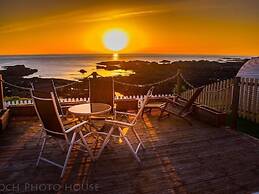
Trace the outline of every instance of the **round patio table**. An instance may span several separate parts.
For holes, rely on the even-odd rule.
[[[110,112],[112,108],[110,105],[102,103],[84,103],[86,104],[75,105],[69,108],[68,111],[75,116],[81,121],[86,120],[88,121],[88,127],[89,125],[88,131],[93,132],[92,130],[92,126],[95,130],[98,130],[98,128],[92,121],[91,116],[96,116],[96,117],[105,115]],[[86,127],[85,129],[87,129]]]
[[[72,114],[78,117],[84,117],[89,118],[91,116],[96,116],[105,114],[110,112],[112,107],[110,105],[102,103],[84,103],[86,104],[75,105],[69,108],[68,111]]]

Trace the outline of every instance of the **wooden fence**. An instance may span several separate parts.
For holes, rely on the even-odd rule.
[[[213,83],[205,86],[204,90],[202,92],[196,101],[197,103],[208,106],[208,107],[213,108],[219,111],[230,112],[231,110],[232,97],[233,89],[233,79],[230,79],[222,81]],[[181,96],[187,99],[189,99],[193,94],[195,89],[191,89],[193,90],[188,90],[182,93]]]
[[[241,78],[240,90],[239,105],[239,110],[238,112],[240,117],[243,118],[259,123],[259,80],[257,79],[245,78]]]
[[[219,111],[227,112],[231,112],[231,107],[233,96],[233,87],[234,79],[229,79],[210,84],[205,86],[204,90],[198,98],[196,102],[200,104],[208,106],[208,107],[213,108]],[[239,86],[240,86],[239,99],[238,116],[249,120],[255,122],[259,123],[259,80],[250,78],[241,78]],[[193,90],[188,90],[182,93],[181,96],[187,99],[191,97],[195,89],[191,89]]]
[[[27,99],[25,100],[20,100],[4,101],[4,107],[15,106],[23,105],[32,104],[32,100],[31,99]],[[89,98],[60,98],[60,102],[63,103],[76,103],[85,102],[89,102]],[[144,98],[144,95],[136,95],[132,96],[115,96],[115,101],[139,100]],[[175,95],[173,94],[157,94],[152,96],[151,99],[155,100],[167,97],[167,98],[171,98]]]

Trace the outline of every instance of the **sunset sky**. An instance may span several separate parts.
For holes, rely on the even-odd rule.
[[[171,0],[165,1],[161,0],[137,1],[114,1],[105,0],[103,1],[71,0],[0,0],[0,54],[39,54],[94,53],[112,53],[104,45],[102,39],[106,31],[113,29],[120,29],[126,32],[128,37],[128,45],[119,53],[151,53],[174,54],[211,54],[234,55],[259,55],[259,0]]]

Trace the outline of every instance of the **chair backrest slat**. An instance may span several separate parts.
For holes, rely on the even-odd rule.
[[[131,124],[136,124],[137,120],[141,117],[145,107],[148,102],[149,99],[152,95],[154,88],[155,87],[151,87],[148,91],[146,95],[145,95],[143,100],[141,104],[141,106],[138,111],[136,117],[132,120]]]
[[[197,88],[194,93],[184,106],[179,113],[179,115],[180,115],[189,110],[192,106],[201,93],[204,88],[203,86],[198,88]]]
[[[32,94],[33,103],[38,116],[47,134],[58,137],[65,138],[64,132],[64,128],[59,115],[55,101],[53,92],[49,95],[51,95],[51,98],[43,98],[35,97],[32,92],[31,94]]]
[[[95,78],[89,79],[89,93],[90,103],[102,103],[109,104],[113,109],[114,105],[114,98],[115,94],[114,89],[114,81],[112,77],[98,77],[100,78]]]

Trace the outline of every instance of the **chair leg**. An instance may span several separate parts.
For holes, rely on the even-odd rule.
[[[160,114],[158,118],[159,120],[162,119],[163,115],[164,111],[165,113],[165,108],[166,108],[165,106],[163,109],[162,107]]]
[[[144,143],[143,142],[134,128],[133,126],[132,129],[134,134],[138,140],[143,149],[145,149]]]
[[[158,118],[159,120],[162,119],[164,112],[167,112],[166,109],[168,107],[169,103],[167,101],[166,104],[164,106],[160,107],[161,112],[160,113],[159,117]],[[169,114],[168,113],[168,115],[169,115]]]
[[[158,118],[158,120],[160,120],[166,117],[169,117],[170,115],[170,113],[168,111],[161,109],[161,112]],[[168,113],[166,115],[163,113]]]
[[[123,133],[120,127],[119,126],[119,130],[122,135],[122,137],[125,141],[133,155],[139,164],[140,162],[141,164],[141,161],[139,157],[137,155],[135,151],[127,137],[124,135],[123,134]]]
[[[46,142],[46,137],[47,139],[46,135],[43,140],[41,148],[40,153],[37,160],[36,164],[36,168],[39,164],[39,162],[44,149]]]
[[[65,172],[67,165],[71,152],[74,145],[75,140],[77,132],[74,132],[72,138],[72,139],[70,143],[69,149],[65,160],[61,175],[61,179],[62,178]]]
[[[37,147],[39,145],[44,134],[43,129],[41,129],[39,139],[38,137]]]
[[[144,113],[148,113],[151,114],[152,112],[152,108],[145,108],[147,109],[142,112],[142,117]]]
[[[89,147],[87,142],[84,137],[82,131],[79,131],[79,134],[82,141],[86,147],[87,150],[92,160],[94,160],[94,157],[92,151]]]
[[[112,127],[109,132],[102,145],[95,159],[97,160],[100,156],[103,151],[103,150],[105,147],[109,142],[112,134],[114,130],[114,127]]]

